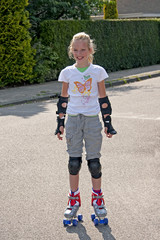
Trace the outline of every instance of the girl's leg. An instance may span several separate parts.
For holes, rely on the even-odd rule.
[[[79,174],[75,175],[71,175],[71,173],[69,176],[70,188],[72,192],[78,191],[77,190],[79,187]]]
[[[92,194],[92,205],[94,209],[96,216],[100,217],[101,218],[105,218],[107,214],[107,210],[105,206],[105,203],[103,198],[103,194],[101,190],[101,177],[97,179],[96,179],[92,177],[92,187],[93,185]],[[106,218],[103,223],[106,224],[108,223],[108,221]]]
[[[79,115],[74,117],[68,116],[68,118],[66,124],[66,131],[67,149],[69,156],[69,161],[68,165],[69,175],[70,190],[68,196],[69,198],[67,207],[64,213],[64,216],[69,219],[76,216],[78,210],[81,205],[80,193],[79,188],[79,172],[81,167],[82,159],[81,154],[82,156],[83,138],[83,131],[81,131],[81,122],[82,122]]]
[[[79,208],[81,205],[80,193],[79,188],[79,173],[81,166],[81,161],[82,163],[81,157],[70,157],[69,160],[68,168],[69,170],[69,174],[70,190],[68,196],[68,204],[66,209],[64,213],[64,216],[67,218],[71,218],[76,217],[77,212]]]
[[[97,179],[96,179],[92,177],[92,185],[94,190],[99,191],[101,188],[101,177]]]
[[[99,120],[99,116],[90,118],[92,117],[86,119],[86,130],[84,135],[86,151],[86,158],[88,162],[88,164],[89,170],[92,176],[92,186],[94,190],[100,190],[101,188],[101,166],[100,161],[99,159],[101,155],[100,153],[102,142],[102,133],[101,135],[102,126]]]
[[[83,133],[82,128],[81,126],[83,122],[80,115],[76,116],[68,116],[68,118],[66,124],[66,133],[67,147],[67,151],[69,154],[69,162],[68,166],[69,170],[69,176],[70,190],[73,192],[77,191],[77,190],[79,186],[79,173],[81,166],[82,161],[82,157],[83,139]]]
[[[73,217],[76,217],[77,213],[78,210],[81,205],[81,201],[79,187],[78,189],[79,183],[79,174],[75,175],[71,175],[70,173],[69,177],[70,183],[70,190],[68,196],[69,200],[68,198],[68,204],[66,209],[64,213],[65,218],[70,220],[70,222],[72,218],[73,220]]]
[[[82,158],[83,157],[69,157],[69,161],[68,165],[69,175],[70,189],[72,192],[76,192],[78,190],[79,182],[79,172],[81,168]]]

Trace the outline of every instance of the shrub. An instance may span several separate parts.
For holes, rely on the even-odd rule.
[[[112,1],[106,0],[104,4],[103,11],[104,15],[104,19],[117,19],[118,17],[117,2],[116,0],[110,0]]]
[[[31,47],[31,43],[30,45],[31,39],[28,30],[30,26],[28,18],[28,12],[24,10],[28,3],[28,0],[0,0],[0,27],[1,31],[0,36],[0,87],[3,87],[7,85],[12,86],[16,84],[21,84],[24,82],[33,82],[33,76],[32,71],[34,64],[35,66],[34,55],[35,51]]]
[[[35,81],[40,83],[46,81],[55,79],[57,75],[56,65],[57,63],[58,56],[54,50],[51,43],[50,45],[51,46],[44,46],[40,41],[33,45],[36,50],[36,54],[35,61],[36,59],[36,64],[33,70],[35,77]]]

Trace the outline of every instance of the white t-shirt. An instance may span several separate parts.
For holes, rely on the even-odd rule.
[[[65,68],[61,71],[59,76],[58,81],[63,82],[69,83],[68,93],[70,97],[70,100],[67,107],[67,111],[66,112],[71,115],[83,114],[84,115],[89,116],[96,115],[100,112],[100,108],[98,100],[98,87],[97,83],[100,82],[105,79],[108,78],[108,75],[104,68],[98,65],[90,64],[90,65],[85,72],[81,72],[74,66],[76,65],[69,66]]]

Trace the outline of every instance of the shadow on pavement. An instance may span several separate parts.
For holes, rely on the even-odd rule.
[[[120,96],[121,94],[122,93],[129,94],[133,91],[135,90],[139,90],[145,92],[153,92],[155,88],[155,87],[151,85],[149,86],[144,85],[140,85],[136,86],[132,84],[126,84],[124,85],[111,87],[106,89],[106,92],[109,93],[110,96]],[[139,83],[142,83],[142,81],[139,81]]]
[[[91,238],[87,233],[86,228],[82,225],[83,224],[79,222],[77,226],[76,227],[72,226],[65,227],[67,232],[73,234],[71,233],[77,234],[80,240],[91,240]],[[101,234],[102,232],[102,236],[104,240],[116,240],[112,234],[111,233],[111,228],[108,226],[102,225],[100,225],[96,227],[99,231]]]
[[[45,113],[49,111],[48,107],[48,103],[52,103],[54,106],[55,102],[53,101],[46,102],[46,101],[44,102],[35,102],[26,104],[16,105],[5,107],[0,108],[0,116],[16,116],[21,117],[26,119],[33,116],[38,114],[41,113]],[[56,117],[56,114],[55,115]]]
[[[98,229],[101,234],[102,232],[103,239],[106,240],[116,240],[116,239],[111,233],[111,229],[108,224],[107,226],[102,225],[98,225],[96,228]]]
[[[76,234],[75,233],[78,235],[79,239],[84,240],[91,240],[91,239],[87,233],[86,228],[82,225],[83,224],[79,222],[77,226],[76,227],[74,226],[67,226],[66,229],[67,232],[72,234],[72,233]]]
[[[144,88],[145,87],[141,86],[136,87],[138,86],[129,85],[125,84],[124,86],[119,86],[111,88],[106,89],[106,93],[107,92],[111,93],[108,95],[113,96],[117,96],[124,92],[128,94],[130,94],[131,91],[138,90],[143,90]]]

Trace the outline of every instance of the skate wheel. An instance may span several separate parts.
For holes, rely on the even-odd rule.
[[[97,226],[98,226],[99,221],[97,221],[99,220],[95,218],[94,221],[94,225]]]
[[[106,218],[104,218],[104,225],[108,225],[108,219]]]
[[[100,219],[99,223],[102,224],[104,224],[104,219]]]
[[[78,216],[78,221],[82,221],[83,217],[82,213],[81,215],[80,213]]]
[[[95,218],[95,214],[91,214],[91,219],[93,222]]]
[[[64,219],[63,222],[64,226],[70,225],[71,223],[71,221],[66,219]]]
[[[78,222],[76,219],[73,219],[72,224],[73,222],[73,226],[77,226]]]

